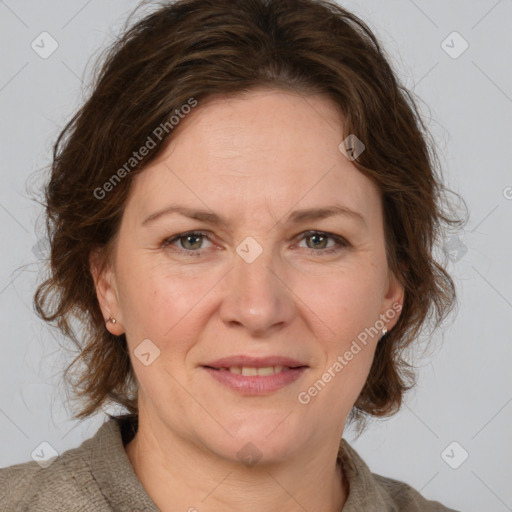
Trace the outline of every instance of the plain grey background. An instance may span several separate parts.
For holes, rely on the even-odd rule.
[[[375,472],[409,483],[427,497],[464,512],[512,510],[512,439],[509,432],[512,418],[512,281],[511,276],[512,162],[512,1],[369,0],[339,2],[362,17],[380,38],[402,82],[423,100],[422,111],[438,145],[448,186],[463,196],[469,209],[469,222],[462,231],[446,237],[440,251],[458,286],[459,308],[442,329],[431,336],[425,335],[414,356],[419,372],[418,384],[397,415],[387,421],[374,421],[358,440],[349,429],[344,434]],[[33,312],[32,297],[47,252],[41,232],[41,208],[29,198],[45,180],[40,169],[49,164],[52,144],[59,132],[83,100],[95,55],[110,42],[137,3],[133,0],[76,0],[70,1],[0,0],[1,74],[0,78],[1,138],[0,232],[1,236],[0,317],[3,333],[0,367],[0,468],[28,460],[42,442],[48,442],[59,454],[93,435],[105,418],[103,414],[82,423],[72,421],[61,373],[73,355],[62,350],[57,338]],[[430,337],[431,342],[427,351],[422,348]]]

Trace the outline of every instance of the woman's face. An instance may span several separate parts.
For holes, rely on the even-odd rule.
[[[312,450],[329,440],[338,444],[349,412],[365,383],[383,326],[390,330],[396,321],[404,292],[387,267],[381,202],[378,190],[338,149],[343,140],[342,115],[325,96],[304,97],[279,91],[257,90],[243,96],[200,103],[181,123],[165,153],[133,179],[110,268],[96,285],[104,316],[115,316],[117,324],[106,324],[114,334],[126,333],[134,370],[138,379],[140,416],[163,432],[231,460],[249,457],[278,462],[307,446]]]

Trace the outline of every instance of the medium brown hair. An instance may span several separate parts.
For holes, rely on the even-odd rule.
[[[414,385],[414,369],[403,358],[404,351],[418,336],[423,325],[429,322],[437,326],[454,305],[455,292],[452,280],[432,254],[444,224],[457,222],[445,214],[445,193],[434,148],[411,94],[399,83],[378,41],[364,22],[335,3],[321,0],[182,0],[162,5],[131,26],[107,51],[95,77],[93,90],[88,100],[65,127],[54,146],[50,180],[45,189],[46,225],[51,247],[50,272],[33,297],[38,314],[75,342],[80,352],[64,372],[81,404],[75,418],[85,419],[106,404],[118,404],[137,415],[137,386],[124,335],[114,336],[105,327],[88,261],[92,251],[101,247],[106,263],[119,227],[132,178],[160,154],[173,135],[168,119],[192,99],[199,103],[213,96],[234,95],[262,87],[290,90],[300,94],[323,93],[340,106],[344,116],[345,137],[352,133],[365,144],[365,150],[353,163],[377,185],[382,195],[388,264],[405,288],[404,305],[397,324],[378,344],[369,377],[352,410],[351,419],[391,415],[399,409],[405,391]],[[134,151],[148,144],[148,136],[155,145],[140,162],[131,160]],[[153,134],[158,126],[168,126],[161,140]],[[84,366],[70,379],[70,370],[80,363]],[[78,334],[71,328],[74,320],[81,322]]]

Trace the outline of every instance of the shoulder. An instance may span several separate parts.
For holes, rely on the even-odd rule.
[[[79,447],[66,451],[42,467],[35,460],[0,469],[0,511],[5,512],[75,512],[111,512],[115,510],[121,512],[159,512],[157,508],[138,479],[125,452],[124,445],[134,434],[136,427],[135,419],[130,415],[111,417],[109,421],[104,422],[93,437],[85,440]]]
[[[80,503],[82,493],[75,479],[77,464],[73,459],[73,454],[68,451],[56,459],[46,468],[33,461],[17,464],[0,470],[0,510],[5,511],[43,511],[66,510],[67,507]],[[80,507],[72,510],[82,510]]]
[[[344,438],[340,444],[338,458],[342,465],[349,489],[348,497],[343,512],[357,512],[361,510],[376,512],[459,512],[436,501],[428,500],[412,487],[404,482],[373,473],[364,461]]]
[[[441,504],[437,501],[428,500],[424,497],[415,489],[404,482],[380,475],[372,473],[373,479],[388,501],[393,504],[395,510],[402,512],[458,512]]]
[[[78,447],[64,452],[48,464],[41,465],[36,461],[25,462],[0,469],[0,511],[5,512],[19,512],[32,511],[36,512],[65,511],[73,510],[77,512],[94,510],[99,512],[110,510],[101,493],[96,491],[97,487],[93,479],[92,470],[93,457],[92,452],[96,436],[85,441]]]
[[[0,510],[10,510],[13,505],[20,501],[22,497],[26,495],[38,473],[41,468],[36,462],[27,462],[0,469]]]

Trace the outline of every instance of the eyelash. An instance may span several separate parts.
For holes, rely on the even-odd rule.
[[[315,257],[333,254],[338,252],[343,248],[347,248],[350,244],[345,239],[331,233],[311,230],[302,233],[302,238],[300,240],[317,235],[329,238],[335,241],[338,247],[332,247],[328,249],[318,249],[320,250],[311,249],[309,254]],[[210,240],[206,232],[200,231],[191,231],[189,232],[182,233],[173,237],[167,238],[162,242],[162,246],[166,248],[170,246],[175,242],[188,236],[202,236],[209,240]],[[204,250],[188,250],[175,247],[172,249],[190,256],[201,256]]]

